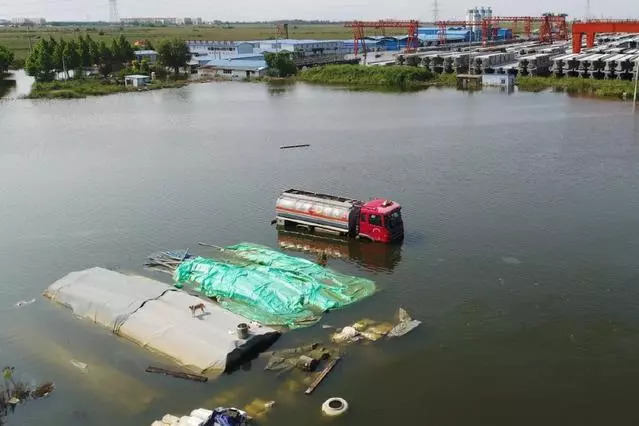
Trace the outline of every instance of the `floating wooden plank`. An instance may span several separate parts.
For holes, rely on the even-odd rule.
[[[310,147],[310,144],[300,144],[296,145],[290,145],[280,146],[280,149],[300,148],[303,147]]]
[[[160,367],[148,366],[145,371],[151,373],[155,373],[167,375],[174,377],[183,379],[188,380],[200,382],[207,382],[208,378],[204,376],[182,372],[169,370]]]
[[[317,377],[307,389],[306,388],[305,394],[309,395],[315,390],[334,367],[340,360],[340,357],[336,357],[321,371]]]

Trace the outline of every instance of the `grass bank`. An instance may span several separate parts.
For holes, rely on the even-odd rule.
[[[330,65],[322,67],[317,67],[306,70],[297,75],[300,81],[312,83],[370,87],[375,87],[401,89],[413,89],[429,86],[432,79],[433,75],[428,69],[422,68],[403,66],[371,66],[349,65]]]
[[[139,90],[138,88],[128,88],[119,83],[113,83],[94,79],[74,80],[47,82],[38,82],[34,84],[28,98],[33,99],[75,99],[84,98],[90,96],[102,96],[116,93],[127,92],[135,92]],[[167,82],[157,81],[153,82],[141,90],[152,90],[165,88],[181,87],[189,83],[186,81],[180,80]]]
[[[560,91],[564,91],[568,93],[582,95],[593,96],[601,98],[612,98],[623,99],[633,94],[634,90],[634,81],[612,80],[601,80],[587,79],[572,77],[564,77],[560,78],[552,77],[535,77],[525,76],[517,78],[517,84],[520,90],[524,91],[537,92],[549,89]]]

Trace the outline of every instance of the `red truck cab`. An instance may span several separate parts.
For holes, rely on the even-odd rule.
[[[403,222],[401,214],[401,206],[397,203],[393,201],[382,199],[374,199],[367,202],[363,203],[360,210],[358,226],[358,236],[375,241],[387,243],[394,241],[400,240],[404,237]]]

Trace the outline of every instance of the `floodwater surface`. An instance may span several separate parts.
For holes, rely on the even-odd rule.
[[[18,378],[35,384],[52,379],[57,388],[49,398],[19,407],[8,419],[10,425],[147,425],[167,412],[182,414],[201,406],[243,406],[256,398],[278,402],[261,424],[282,426],[327,424],[319,409],[323,400],[338,395],[350,402],[349,414],[333,422],[337,425],[590,425],[639,423],[635,392],[639,374],[639,123],[627,103],[579,99],[552,93],[507,95],[495,90],[471,95],[447,89],[404,94],[358,92],[304,85],[272,87],[263,84],[215,83],[170,90],[69,101],[0,100],[0,364],[16,365]],[[95,265],[167,279],[143,269],[145,257],[156,250],[187,248],[205,255],[212,253],[196,244],[201,241],[221,246],[246,241],[272,246],[295,244],[296,236],[280,235],[270,225],[278,192],[293,187],[359,198],[386,197],[402,203],[407,236],[401,248],[357,243],[335,246],[343,259],[329,259],[331,269],[376,280],[380,292],[358,304],[326,315],[322,323],[341,327],[363,318],[395,322],[399,306],[424,323],[405,337],[345,348],[343,360],[311,397],[296,376],[279,376],[263,371],[264,361],[205,384],[146,374],[146,366],[168,362],[41,298],[42,290],[66,273]],[[282,347],[327,339],[329,331],[319,326],[287,333],[276,345]],[[280,150],[279,145],[309,143],[309,148]],[[14,303],[35,298],[36,302],[16,308]]]

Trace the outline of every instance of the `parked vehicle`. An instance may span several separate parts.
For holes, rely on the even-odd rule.
[[[289,226],[294,225],[306,227],[311,231],[321,230],[336,233],[340,235],[367,239],[373,241],[388,243],[402,239],[404,234],[401,207],[397,202],[378,198],[367,202],[336,196],[293,189],[289,189],[281,194],[276,201],[276,221],[279,226]]]

